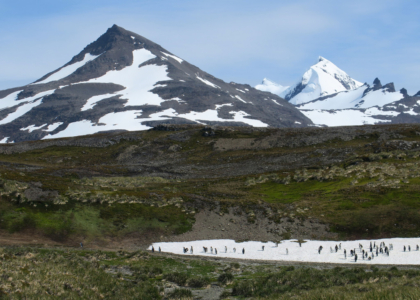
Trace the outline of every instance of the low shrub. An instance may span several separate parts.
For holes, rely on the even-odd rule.
[[[168,298],[172,300],[192,300],[193,298],[193,296],[191,290],[185,289],[176,289],[168,295]]]
[[[229,284],[233,282],[234,276],[230,273],[224,273],[222,274],[218,277],[218,281],[225,285]]]
[[[199,277],[192,278],[188,280],[188,286],[195,288],[201,288],[209,285],[210,284],[210,280],[208,277],[198,276]]]
[[[185,285],[188,279],[188,275],[186,273],[174,272],[173,273],[169,273],[164,275],[163,278],[169,281],[177,284],[183,286]]]

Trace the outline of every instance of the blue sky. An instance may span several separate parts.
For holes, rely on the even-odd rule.
[[[317,0],[272,1],[224,0],[204,1],[176,0],[133,1],[87,0],[40,0],[36,1],[22,0],[9,1],[0,0],[0,90],[29,83],[66,63],[89,43],[94,41],[110,27],[115,24],[137,33],[159,44],[168,50],[211,74],[228,82],[232,81],[256,85],[265,77],[284,85],[294,84],[311,65],[317,62],[318,55],[325,57],[359,81],[371,83],[375,77],[379,77],[383,83],[394,82],[397,88],[406,87],[411,95],[420,90],[420,22],[418,18],[420,2],[415,0],[362,0],[347,1]]]

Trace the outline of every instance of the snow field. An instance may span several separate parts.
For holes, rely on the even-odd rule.
[[[295,240],[289,240],[283,241],[277,245],[272,242],[249,241],[240,243],[233,240],[205,240],[185,242],[168,242],[154,243],[148,248],[150,251],[153,245],[156,252],[161,246],[161,251],[171,253],[185,255],[191,255],[190,250],[193,246],[193,255],[212,257],[219,257],[243,259],[299,262],[331,263],[344,264],[355,264],[355,258],[350,256],[350,250],[355,250],[358,256],[357,263],[373,264],[402,265],[420,265],[420,251],[416,251],[416,246],[420,244],[420,238],[393,238],[389,239],[345,241],[325,241],[307,240],[299,246],[299,243]],[[380,243],[384,242],[387,247],[392,244],[394,249],[389,251],[390,255],[380,253],[376,257],[376,249],[374,249],[375,254],[372,260],[362,259],[362,249],[368,251],[368,257],[373,255],[369,252],[370,242],[374,243],[379,247]],[[210,252],[210,247],[217,248],[217,254]],[[341,242],[341,248],[335,253],[335,245],[339,246]],[[183,253],[183,246],[189,249],[188,253]],[[319,255],[318,250],[321,245],[323,248]],[[203,247],[207,247],[208,251],[205,253]],[[347,257],[344,256],[344,248],[347,253]],[[409,245],[412,251],[407,250]],[[359,248],[360,243],[364,248]],[[225,245],[228,249],[225,253]],[[245,254],[241,253],[244,248]],[[404,252],[404,246],[406,246],[406,251]]]
[[[323,109],[327,110],[332,109],[339,109],[354,108],[356,104],[360,101],[362,96],[365,89],[366,88],[362,87],[354,90],[341,92],[334,96],[326,99],[306,103],[300,106],[299,105],[299,109]]]
[[[369,93],[364,97],[362,98],[365,102],[360,106],[358,107],[364,107],[381,106],[400,100],[404,97],[400,92],[392,92],[394,93],[385,92],[381,90],[376,90],[378,91],[373,91]]]
[[[355,126],[367,124],[375,124],[381,122],[390,122],[390,120],[385,119],[373,118],[372,115],[392,116],[396,116],[400,113],[393,111],[383,111],[375,107],[367,109],[364,113],[363,110],[354,109],[332,110],[334,111],[322,110],[301,110],[302,113],[311,120],[316,125],[339,126]]]

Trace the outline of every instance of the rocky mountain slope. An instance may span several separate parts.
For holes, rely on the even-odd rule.
[[[248,85],[233,83],[227,83],[201,70],[149,40],[115,25],[104,34],[89,45],[64,66],[44,76],[35,82],[26,86],[0,91],[0,142],[12,142],[74,136],[106,131],[125,130],[142,130],[150,128],[159,123],[210,124],[239,125],[262,127],[301,127],[309,125],[311,121],[292,105],[275,95],[257,90]]]

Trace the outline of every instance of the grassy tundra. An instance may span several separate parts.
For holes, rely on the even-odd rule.
[[[77,246],[80,241],[97,247],[141,249],[152,242],[178,238],[195,230],[199,238],[208,238],[210,233],[193,228],[207,228],[200,214],[206,212],[216,228],[220,220],[239,222],[242,229],[259,223],[262,231],[249,231],[253,240],[265,233],[273,241],[292,238],[343,239],[393,237],[412,237],[420,235],[420,126],[413,124],[331,128],[277,129],[231,128],[211,128],[196,126],[162,126],[143,132],[97,134],[92,136],[0,146],[0,243],[7,245],[11,239],[50,241],[54,244]],[[263,298],[332,299],[339,295],[343,299],[393,299],[418,298],[418,270],[362,269],[311,269],[242,265],[238,267],[207,261],[183,260],[148,255],[142,252],[125,253],[30,249],[5,247],[1,249],[0,273],[1,292],[4,297],[19,298],[93,298],[129,298],[133,295],[143,295],[141,299],[188,299],[209,286],[226,298]],[[231,230],[226,237],[238,240],[239,230]]]
[[[0,297],[6,299],[170,299],[192,299],[213,291],[212,297],[227,299],[400,299],[418,299],[420,292],[418,287],[420,282],[420,270],[416,269],[378,268],[374,267],[358,268],[287,266],[257,264],[187,258],[170,257],[160,254],[150,254],[141,251],[127,252],[86,251],[65,249],[49,249],[14,247],[0,248]]]

